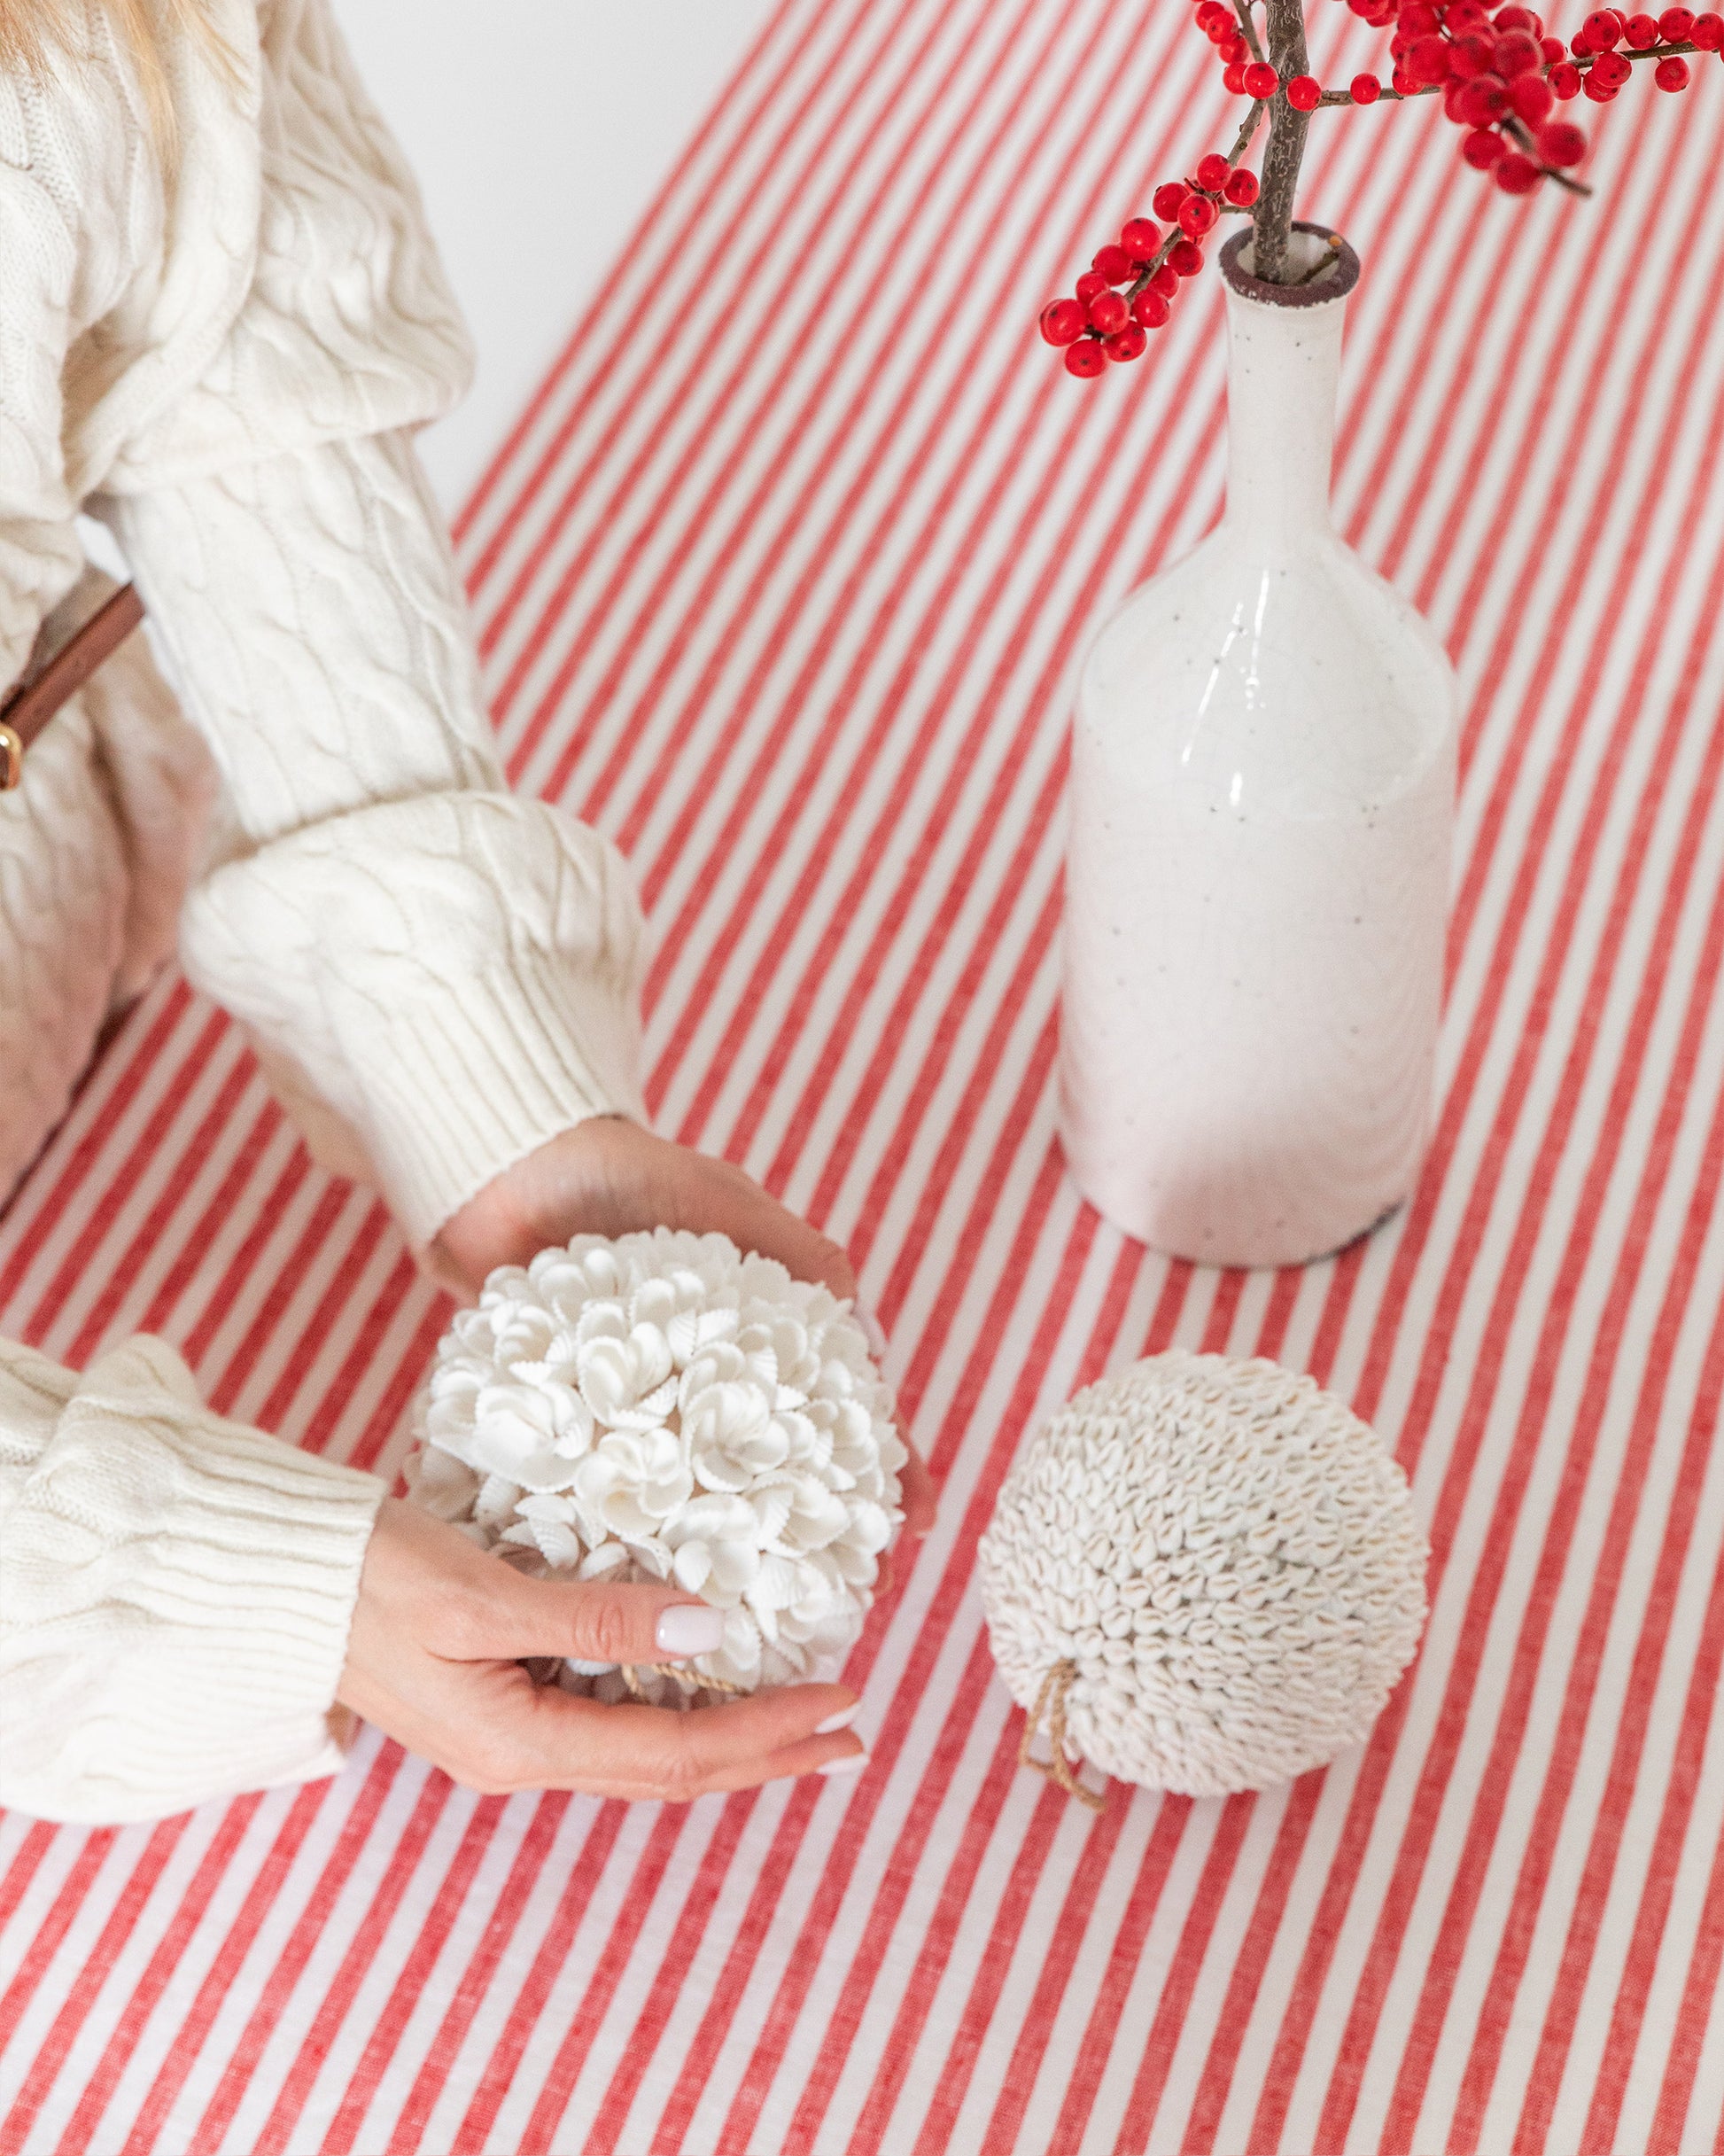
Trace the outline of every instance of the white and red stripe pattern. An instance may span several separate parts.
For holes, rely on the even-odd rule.
[[[1497,197],[1428,106],[1319,118],[1306,201],[1359,245],[1336,480],[1340,520],[1447,638],[1468,692],[1458,896],[1434,1149],[1413,1207],[1340,1261],[1275,1276],[1206,1273],[1145,1255],[1083,1208],[1060,1174],[1051,1093],[1065,728],[1079,655],[1103,611],[1217,514],[1224,429],[1219,287],[1207,275],[1140,364],[1080,385],[1033,337],[1035,312],[1151,189],[1229,137],[1231,113],[1185,9],[1097,0],[784,0],[479,492],[459,535],[511,766],[626,846],[654,916],[649,1099],[664,1131],[738,1159],[849,1243],[895,1344],[891,1370],[944,1489],[941,1521],[853,1657],[873,1770],[662,1812],[570,1798],[477,1799],[369,1735],[340,1779],[117,1833],[0,1822],[0,2148],[94,2156],[1231,2156],[1713,2151],[1724,2115],[1724,2029],[1713,2027],[1724,1934],[1724,1446],[1713,1447],[1724,1379],[1724,395],[1723,68],[1675,98],[1639,82],[1596,122],[1595,202]],[[1169,1343],[1275,1355],[1337,1389],[1396,1444],[1435,1545],[1428,1641],[1365,1752],[1272,1795],[1197,1804],[1119,1788],[1098,1819],[1015,1765],[1021,1720],[990,1673],[974,1549],[1015,1446],[1079,1382]],[[400,1462],[407,1405],[445,1318],[375,1204],[312,1171],[221,1019],[170,982],[132,1015],[0,1228],[0,1324],[73,1362],[137,1327],[175,1340],[219,1406],[362,1464]],[[1340,80],[1381,50],[1338,7],[1314,21],[1315,72]]]

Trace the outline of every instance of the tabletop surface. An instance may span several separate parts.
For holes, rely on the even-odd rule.
[[[1724,1240],[1714,1203],[1724,1158],[1724,480],[1722,67],[1676,98],[1638,81],[1592,128],[1594,201],[1498,197],[1430,105],[1319,116],[1306,199],[1359,245],[1337,454],[1337,519],[1445,637],[1466,692],[1457,891],[1434,1143],[1411,1207],[1340,1260],[1275,1275],[1205,1273],[1145,1253],[1082,1205],[1060,1171],[1052,1094],[1065,729],[1079,657],[1104,611],[1218,514],[1224,422],[1219,288],[1207,273],[1142,364],[1080,385],[1033,339],[1033,313],[1157,183],[1228,139],[1228,105],[1184,10],[1079,0],[787,0],[753,48],[464,518],[457,539],[513,774],[613,834],[633,860],[657,939],[648,997],[650,1104],[664,1132],[734,1157],[850,1244],[893,1341],[889,1367],[944,1489],[941,1520],[853,1655],[872,1771],[677,1809],[469,1794],[368,1732],[340,1778],[119,1832],[0,1821],[0,2147],[93,2156],[906,2156],[1712,2151],[1724,2111],[1724,2032],[1711,2028],[1724,1934],[1724,1738],[1713,1711],[1724,1646]],[[1015,1449],[1079,1383],[1171,1343],[1276,1356],[1340,1390],[1398,1450],[1434,1545],[1427,1643],[1365,1749],[1271,1794],[1195,1803],[1117,1786],[1097,1817],[1016,1764],[1021,1718],[992,1675],[975,1579],[975,1543]],[[393,1470],[446,1306],[418,1281],[376,1201],[313,1170],[225,1021],[170,978],[132,1013],[0,1227],[0,1325],[74,1363],[139,1327],[175,1340],[217,1405],[331,1455]],[[1313,21],[1315,72],[1342,82],[1382,46],[1337,6]]]

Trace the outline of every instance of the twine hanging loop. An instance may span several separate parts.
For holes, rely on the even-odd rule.
[[[1033,1708],[1026,1719],[1019,1750],[1020,1764],[1034,1767],[1067,1793],[1097,1813],[1107,1810],[1107,1798],[1090,1791],[1076,1779],[1065,1750],[1066,1699],[1078,1673],[1076,1662],[1068,1659],[1055,1663],[1044,1676]],[[1052,1759],[1048,1763],[1032,1756],[1030,1747],[1045,1711]]]

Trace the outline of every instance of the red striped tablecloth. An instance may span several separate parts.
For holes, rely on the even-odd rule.
[[[633,858],[658,938],[648,996],[651,1104],[664,1131],[733,1156],[849,1242],[894,1339],[891,1369],[945,1489],[942,1521],[855,1654],[873,1771],[666,1811],[560,1797],[480,1800],[369,1735],[341,1779],[120,1833],[0,1825],[4,2149],[113,2156],[518,2156],[1348,2152],[1712,2151],[1724,2105],[1719,1678],[1724,1636],[1723,1322],[1724,1029],[1715,999],[1724,946],[1724,327],[1720,322],[1724,68],[1678,99],[1640,83],[1596,121],[1596,202],[1507,201],[1463,168],[1435,113],[1379,107],[1317,127],[1307,201],[1359,244],[1337,470],[1338,512],[1355,542],[1433,618],[1466,683],[1462,843],[1437,1135],[1411,1210],[1342,1260],[1274,1276],[1207,1273],[1148,1256],[1099,1222],[1062,1179],[1051,1101],[1065,722],[1084,640],[1124,588],[1204,531],[1222,496],[1223,339],[1212,274],[1139,367],[1080,386],[1031,339],[1032,313],[1150,188],[1225,138],[1224,101],[1175,0],[785,0],[462,521],[493,704],[516,775],[612,832]],[[1120,1789],[1098,1819],[1015,1766],[1020,1719],[992,1677],[974,1582],[975,1544],[1015,1446],[1077,1383],[1171,1343],[1275,1355],[1336,1387],[1399,1448],[1435,1546],[1428,1643],[1364,1753],[1270,1795],[1200,1804]],[[220,1407],[363,1464],[400,1462],[409,1399],[445,1317],[374,1202],[313,1171],[222,1019],[169,981],[133,1014],[0,1230],[0,1322],[73,1362],[140,1326],[178,1342]],[[1325,80],[1380,55],[1339,7],[1313,27]]]

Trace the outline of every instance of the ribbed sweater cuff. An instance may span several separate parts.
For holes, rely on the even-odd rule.
[[[554,953],[516,951],[507,961],[477,975],[452,976],[436,1000],[377,1015],[377,1038],[367,1062],[369,1134],[376,1171],[410,1243],[420,1248],[485,1183],[556,1134],[599,1114],[645,1115],[635,1080],[633,1018],[607,979],[573,970]]]
[[[198,1405],[185,1367],[164,1343],[142,1337],[105,1357],[87,1373],[9,1515],[0,1599],[0,1685],[8,1709],[4,1781],[5,1802],[50,1817],[97,1824],[160,1817],[212,1798],[335,1772],[342,1758],[330,1721],[363,1561],[384,1483],[214,1415]]]

